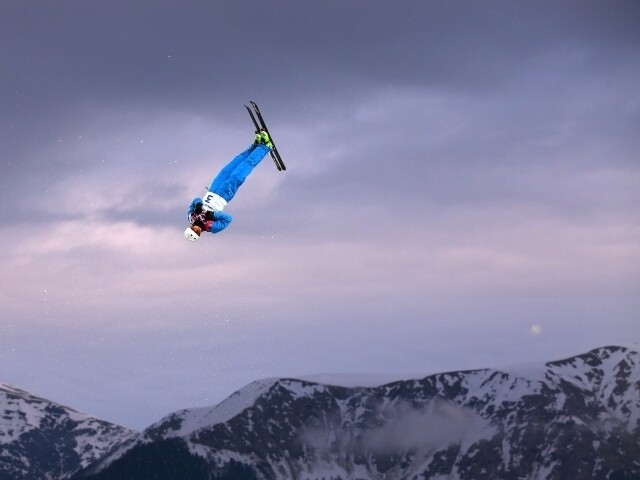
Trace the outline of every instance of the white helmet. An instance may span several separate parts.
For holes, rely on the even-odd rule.
[[[186,239],[191,241],[195,241],[199,239],[199,235],[193,230],[189,227],[184,231],[184,235]]]

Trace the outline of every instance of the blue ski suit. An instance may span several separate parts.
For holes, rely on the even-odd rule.
[[[222,198],[227,203],[234,197],[238,189],[256,166],[263,160],[270,150],[267,146],[262,144],[258,145],[254,144],[238,155],[221,170],[212,181],[209,191]],[[198,224],[202,226],[203,231],[207,231],[211,233],[218,233],[227,227],[232,222],[232,215],[221,211],[207,212],[203,210],[197,211],[198,204],[202,205],[203,201],[201,197],[195,197],[188,208],[187,217],[190,225]]]

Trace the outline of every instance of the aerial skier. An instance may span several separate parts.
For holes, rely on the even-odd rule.
[[[187,217],[190,225],[184,232],[185,237],[191,241],[197,241],[204,230],[214,234],[225,229],[232,222],[232,216],[222,211],[227,204],[235,195],[238,189],[252,171],[269,153],[273,147],[272,143],[267,132],[261,131],[256,134],[254,143],[247,149],[238,155],[221,170],[212,182],[206,195],[202,198],[198,197],[194,198],[189,207]]]
[[[270,136],[259,109],[255,103],[251,102],[255,115],[250,108],[246,107],[254,124],[256,131],[254,142],[250,147],[238,155],[221,170],[213,180],[204,198],[195,197],[188,208],[187,217],[189,225],[184,232],[185,237],[192,242],[198,240],[202,232],[218,233],[226,228],[232,222],[232,216],[222,211],[235,195],[238,189],[256,166],[270,153],[278,170],[285,170],[286,168]]]

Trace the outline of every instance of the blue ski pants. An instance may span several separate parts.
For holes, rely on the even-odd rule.
[[[221,196],[228,202],[234,197],[238,189],[252,171],[264,158],[269,152],[269,148],[265,145],[252,145],[246,150],[238,155],[221,170],[212,182],[209,191]]]

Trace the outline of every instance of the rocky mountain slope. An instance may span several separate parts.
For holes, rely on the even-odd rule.
[[[8,385],[0,384],[0,480],[56,480],[69,475],[79,469],[87,466],[103,456],[115,445],[134,435],[133,431],[89,416]]]
[[[338,479],[550,479],[628,480],[640,478],[640,352],[624,347],[603,347],[575,357],[542,365],[443,373],[416,380],[399,381],[372,388],[347,388],[294,379],[274,379],[252,383],[217,406],[176,412],[114,448],[107,456],[76,475],[74,479],[106,480],[115,479],[298,479],[305,480]]]

